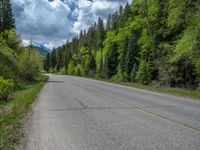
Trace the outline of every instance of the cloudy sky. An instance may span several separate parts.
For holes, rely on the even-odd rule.
[[[68,39],[70,40],[73,36],[77,35],[81,29],[86,29],[92,24],[100,17],[106,19],[109,13],[111,13],[117,10],[121,4],[123,5],[132,0],[12,0],[13,7],[13,11],[15,16],[18,34],[19,33],[23,39],[23,43],[29,43],[30,39],[31,39],[35,42],[43,44],[50,48],[55,47],[64,43]]]

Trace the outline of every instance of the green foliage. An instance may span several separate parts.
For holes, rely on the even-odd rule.
[[[37,80],[41,74],[42,72],[42,60],[39,54],[34,50],[30,48],[25,49],[22,46],[20,38],[14,31],[10,30],[5,30],[2,34],[3,37],[0,36],[0,76],[4,77],[5,78],[10,78],[14,80],[15,82],[19,82],[17,81],[23,79],[30,81]]]
[[[45,83],[44,81],[38,83],[38,82],[33,84],[33,83],[26,85],[25,90],[19,91],[15,94],[15,98],[10,101],[9,101],[6,103],[1,103],[1,109],[5,110],[7,111],[1,111],[0,118],[0,149],[3,150],[13,150],[15,145],[20,142],[21,138],[23,137],[22,124],[22,119],[29,109],[31,105],[34,101],[36,99],[37,95]]]
[[[129,42],[128,49],[126,57],[126,67],[125,65],[126,73],[126,80],[129,81],[134,80],[132,79],[133,77],[132,71],[135,70],[136,72],[136,68],[138,65],[138,59],[137,61],[138,53],[138,47],[137,47],[135,39],[132,37],[131,37]]]
[[[183,18],[185,15],[186,1],[184,0],[178,0],[180,1],[173,0],[169,0],[169,5],[168,3],[169,11],[168,22],[168,26],[173,29],[173,28],[177,28],[184,24],[184,20],[185,21]]]
[[[117,43],[112,43],[109,49],[107,60],[107,64],[108,70],[107,75],[108,73],[108,77],[110,77],[116,74],[117,73],[118,59],[118,47]]]
[[[44,61],[44,70],[48,72],[49,70],[50,72],[51,64],[51,57],[50,53],[48,53],[45,58]]]
[[[130,75],[130,79],[132,82],[136,82],[137,68],[138,67],[136,63],[134,64],[133,65],[132,70]]]
[[[66,67],[68,71],[68,74],[74,75],[75,74],[86,76],[95,76],[99,78],[109,78],[115,80],[122,80],[128,82],[138,82],[144,84],[159,83],[157,84],[173,87],[196,88],[200,82],[200,19],[200,5],[199,1],[185,0],[161,0],[134,0],[131,5],[127,3],[126,7],[120,6],[119,10],[108,16],[106,25],[103,24],[103,20],[99,18],[97,23],[95,23],[86,31],[81,31],[79,35],[73,38],[71,42],[68,42],[64,45],[55,49],[46,59],[46,68],[55,68],[57,63],[59,67]],[[63,58],[60,56],[66,56]]]
[[[59,71],[58,73],[62,75],[65,75],[67,72],[65,67],[62,67]]]
[[[97,32],[98,33],[97,36],[98,34],[97,38],[98,40],[97,45],[100,49],[101,48],[103,47],[103,43],[105,35],[104,28],[103,20],[100,18],[98,19]]]
[[[92,55],[90,58],[88,66],[89,69],[88,76],[93,77],[94,77],[97,65],[96,67],[96,64],[95,57]]]
[[[96,65],[96,71],[97,77],[101,77],[102,69],[103,62],[102,58],[103,60],[102,56],[102,52],[101,51],[97,51],[95,59],[97,67]]]
[[[0,36],[0,76],[7,78],[9,78],[16,79],[18,75],[17,72],[18,69],[16,64],[18,60],[18,58],[15,52],[9,47],[8,46],[5,40]]]
[[[0,100],[7,100],[9,95],[13,90],[14,89],[14,85],[13,80],[7,79],[3,79],[0,75]]]
[[[14,90],[17,91],[18,91],[26,89],[26,83],[24,82],[15,82],[14,86]]]
[[[151,79],[151,76],[149,66],[147,62],[146,61],[142,61],[139,66],[138,71],[136,76],[136,80],[140,83],[145,85],[150,83]]]
[[[23,49],[22,50],[21,39],[20,37],[15,31],[11,30],[5,30],[2,34],[3,37],[6,42],[10,48],[14,50],[17,54],[20,54],[21,53]]]
[[[74,75],[80,76],[85,74],[85,71],[84,73],[85,70],[84,71],[82,67],[79,63],[74,69]]]
[[[127,65],[127,56],[129,40],[127,36],[125,39],[124,46],[122,52],[121,60],[120,64],[120,68],[123,80],[124,78],[124,81],[127,77],[126,67]]]
[[[83,74],[81,75],[87,76],[90,68],[89,67],[90,55],[88,49],[86,47],[82,47],[80,50],[81,58],[81,64],[82,64],[83,68],[83,70],[82,68]],[[81,65],[77,65],[80,67]]]
[[[0,19],[1,17],[0,22],[0,33],[4,31],[4,30],[8,30],[15,29],[15,21],[14,16],[12,12],[12,5],[10,0],[1,0],[0,3]]]
[[[42,61],[41,57],[38,52],[34,49],[30,48],[26,48],[24,52],[20,54],[19,59],[20,57],[19,63],[18,65],[20,74],[22,78],[28,81],[32,81],[36,80],[40,77],[42,69]]]
[[[68,71],[67,71],[69,75],[73,75],[74,73],[74,66],[72,61],[70,61],[70,63],[68,65]]]

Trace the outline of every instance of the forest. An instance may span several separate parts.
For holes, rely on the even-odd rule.
[[[196,0],[134,0],[131,4],[127,3],[125,6],[121,6],[116,12],[108,16],[106,23],[100,18],[86,30],[81,31],[79,35],[58,48],[54,48],[52,52],[47,55],[44,62],[44,69],[48,72],[65,74],[106,79],[110,79],[118,81],[131,82],[148,85],[153,85],[184,88],[195,89],[200,85],[200,5],[200,1]]]

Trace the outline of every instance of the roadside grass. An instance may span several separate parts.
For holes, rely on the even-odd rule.
[[[200,90],[193,90],[178,88],[167,87],[161,86],[147,85],[137,84],[139,83],[126,82],[111,80],[102,79],[94,78],[90,78],[93,79],[106,82],[113,83],[126,86],[130,87],[134,87],[135,88],[147,90],[161,93],[166,94],[177,96],[185,97],[187,98],[191,98],[196,100],[200,100]]]
[[[25,89],[20,91],[16,91],[14,94],[14,98],[7,102],[0,102],[0,150],[10,150],[14,149],[14,145],[18,143],[20,139],[23,135],[22,126],[22,121],[25,115],[25,114],[29,109],[31,105],[37,97],[37,95],[40,91],[46,82],[47,79],[44,78],[42,81],[35,83],[27,84]]]

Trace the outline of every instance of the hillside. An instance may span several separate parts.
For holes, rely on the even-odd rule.
[[[46,57],[45,68],[48,71],[55,71],[66,70],[66,73],[72,75],[85,76],[89,76],[120,81],[131,82],[142,84],[149,84],[173,87],[196,89],[200,84],[200,15],[199,7],[200,3],[197,1],[189,1],[181,0],[180,2],[176,0],[158,1],[145,1],[134,0],[131,4],[127,3],[125,7],[120,6],[119,10],[114,13],[109,15],[107,19],[107,24],[104,24],[104,20],[100,18],[86,31],[81,31],[79,35],[73,38],[72,41],[54,50],[51,55]]]
[[[17,59],[18,59],[16,54],[6,43],[4,39],[0,36],[0,69],[1,67],[0,72],[0,76],[2,76],[6,78],[11,78],[16,75],[16,65]]]

